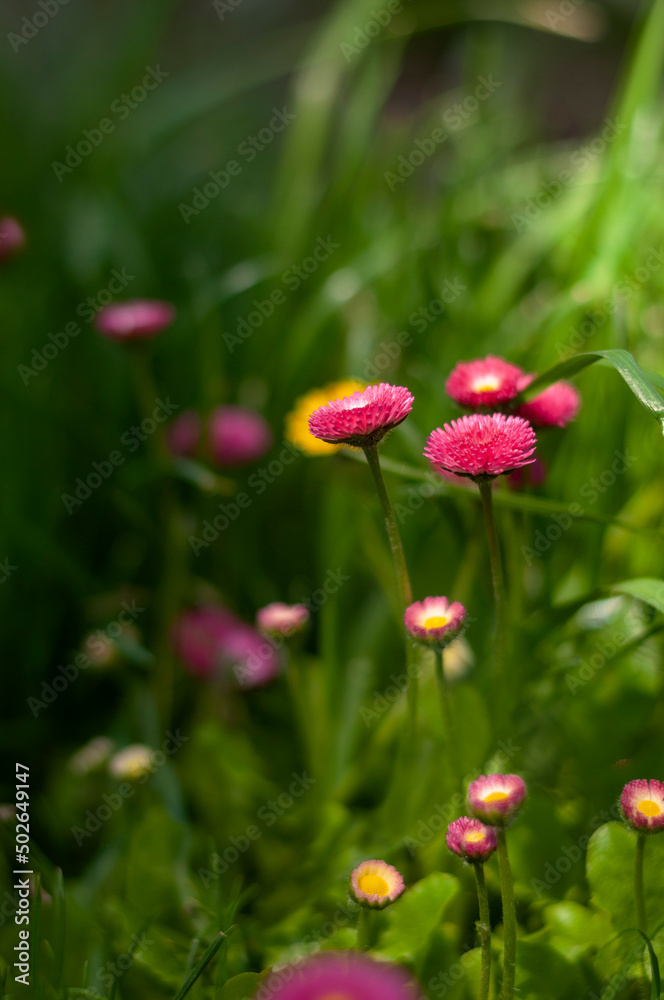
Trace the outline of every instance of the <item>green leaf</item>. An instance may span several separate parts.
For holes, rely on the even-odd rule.
[[[632,596],[644,602],[660,612],[664,612],[664,581],[656,578],[636,578],[611,585],[614,592]]]
[[[633,927],[636,923],[633,877],[636,841],[636,834],[617,823],[613,822],[600,827],[592,836],[588,845],[587,864],[587,875],[595,905],[609,913],[615,929],[621,930]],[[664,896],[664,838],[653,836],[647,839],[644,862],[644,891],[647,921],[649,926],[654,926],[661,917],[661,901]]]
[[[433,872],[412,886],[391,909],[389,915],[390,925],[379,943],[379,952],[398,960],[418,960],[426,953],[430,936],[440,923],[444,909],[459,889],[459,880],[448,874]]]
[[[530,383],[521,395],[525,399],[531,398],[552,383],[576,373],[598,361],[609,364],[614,367],[640,402],[660,423],[664,434],[664,400],[635,359],[629,352],[619,349],[582,353],[559,363],[542,373]]]
[[[587,994],[584,980],[578,969],[547,944],[519,940],[517,947],[516,980],[515,996],[522,1000],[558,1000],[562,997],[581,997]]]
[[[246,972],[235,976],[228,980],[217,995],[215,1000],[248,1000],[253,997],[261,977],[258,973],[250,972]]]

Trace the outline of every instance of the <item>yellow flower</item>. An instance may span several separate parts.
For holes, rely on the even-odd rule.
[[[365,384],[353,379],[344,379],[310,391],[297,399],[294,407],[286,417],[285,430],[287,440],[296,446],[304,453],[311,456],[318,455],[331,454],[339,450],[340,446],[329,444],[318,439],[309,432],[308,419],[315,410],[331,401],[345,397],[365,388]]]

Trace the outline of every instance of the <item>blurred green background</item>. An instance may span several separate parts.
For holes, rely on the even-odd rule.
[[[6,1],[1,9],[2,210],[19,218],[29,236],[26,251],[0,270],[5,421],[0,555],[14,568],[0,588],[5,661],[0,700],[4,800],[11,801],[14,759],[31,765],[33,831],[48,873],[55,863],[85,887],[75,906],[92,914],[98,888],[116,917],[123,893],[107,886],[110,833],[78,849],[69,828],[99,790],[82,792],[67,770],[67,758],[89,739],[107,733],[120,743],[151,742],[155,732],[135,677],[166,653],[171,616],[202,594],[215,594],[248,621],[268,601],[306,598],[339,566],[351,578],[315,617],[304,655],[324,665],[320,759],[328,761],[329,826],[342,840],[314,892],[347,869],[354,843],[384,851],[407,831],[365,828],[394,748],[395,719],[377,733],[358,714],[402,667],[400,630],[392,605],[392,573],[367,470],[345,457],[297,458],[218,541],[194,558],[185,539],[247,480],[252,468],[232,474],[233,487],[202,489],[153,457],[149,441],[69,515],[62,501],[139,419],[129,352],[95,334],[83,304],[107,288],[114,270],[132,277],[121,297],[157,297],[174,302],[178,321],[155,341],[152,361],[157,394],[183,410],[237,402],[262,411],[276,439],[263,467],[283,448],[285,415],[302,392],[346,375],[407,385],[416,397],[412,416],[386,443],[384,456],[427,471],[420,453],[427,433],[457,414],[443,384],[456,361],[493,352],[536,372],[579,350],[627,348],[647,370],[662,371],[664,257],[661,82],[664,53],[664,3],[405,1],[389,10],[377,0],[317,3],[86,2],[54,2],[54,12],[32,37],[15,40],[41,7]],[[584,408],[571,429],[540,436],[549,474],[543,486],[498,500],[520,630],[516,768],[531,778],[541,849],[522,833],[528,881],[558,849],[562,830],[578,832],[632,777],[661,772],[663,710],[660,642],[655,634],[571,696],[566,676],[633,605],[618,602],[595,618],[571,618],[571,605],[609,596],[616,581],[663,575],[661,431],[613,370],[595,366],[578,377]],[[278,686],[248,696],[223,737],[203,708],[203,692],[176,667],[174,722],[193,734],[183,791],[163,779],[162,807],[218,843],[242,827],[270,786],[304,765],[290,733],[286,696]],[[402,521],[416,597],[438,592],[463,600],[476,620],[467,636],[480,681],[458,705],[465,767],[478,767],[494,753],[481,668],[491,649],[492,599],[477,502],[462,490],[444,489]],[[124,599],[143,606],[133,666],[86,672],[35,718],[27,703],[79,649],[86,633],[115,619]],[[244,879],[269,887],[251,912],[260,927],[300,905],[291,866],[299,830],[293,830],[267,858],[251,861]],[[585,515],[540,558],[524,556],[556,512],[582,497]],[[626,473],[591,500],[587,483],[611,467],[616,451],[633,456]],[[108,116],[116,127],[77,164],[66,153]],[[73,320],[81,330],[38,372],[35,355]],[[266,949],[250,934],[232,971],[265,967]],[[123,99],[151,70],[164,79],[125,115]],[[241,166],[222,191],[193,199],[233,159]],[[387,474],[394,502],[406,505],[417,479]],[[431,775],[420,778],[423,817],[436,799]],[[325,260],[293,277],[321,241],[331,249]],[[182,516],[169,535],[163,510],[176,494]],[[80,978],[90,944],[82,939],[68,975]],[[585,894],[578,868],[554,892]],[[149,976],[127,995],[164,996]],[[285,299],[258,323],[257,312],[276,289]],[[244,342],[236,336],[241,319],[255,328]],[[408,345],[384,358],[402,331]],[[289,124],[274,132],[275,112]]]

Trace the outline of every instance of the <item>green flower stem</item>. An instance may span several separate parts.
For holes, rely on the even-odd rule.
[[[481,944],[481,964],[480,987],[478,1000],[488,1000],[489,996],[491,965],[491,930],[488,897],[485,880],[484,867],[481,862],[473,862],[474,871],[477,889],[479,906],[479,928]]]
[[[365,446],[363,450],[373,477],[387,531],[392,553],[403,612],[412,602],[412,590],[402,544],[393,508],[386,489],[380,466],[377,444]],[[416,730],[418,690],[414,642],[407,636],[406,643],[406,653],[409,677],[408,692],[409,743],[412,748]]]
[[[508,853],[505,830],[501,828],[497,831],[498,846],[497,850],[502,902],[504,942],[503,977],[500,996],[500,1000],[512,1000],[514,993],[514,989],[516,958],[516,918],[511,870]]]
[[[434,650],[435,662],[435,670],[443,723],[444,737],[448,758],[449,768],[456,792],[460,791],[462,786],[462,778],[459,764],[448,689],[444,671],[443,649],[437,646]]]
[[[357,950],[363,952],[369,951],[371,945],[373,927],[372,914],[368,907],[361,905],[358,919],[357,932]]]
[[[496,620],[496,629],[494,651],[494,676],[499,689],[501,701],[506,695],[505,678],[506,627],[506,597],[502,562],[493,509],[491,479],[479,479],[478,484],[483,510],[489,546],[491,569],[495,604]]]
[[[645,934],[647,930],[644,893],[643,888],[643,878],[644,856],[646,837],[645,832],[639,831],[637,834],[637,840],[635,856],[634,879],[634,887],[638,929]]]

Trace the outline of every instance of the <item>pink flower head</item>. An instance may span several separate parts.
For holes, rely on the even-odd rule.
[[[221,667],[224,641],[234,630],[243,625],[240,619],[226,608],[216,605],[211,605],[186,610],[180,614],[173,628],[172,640],[176,653],[188,671],[197,677],[211,678]]]
[[[397,869],[381,860],[368,860],[361,863],[352,872],[350,878],[350,891],[353,898],[361,905],[372,908],[383,908],[396,900],[404,891],[405,887],[403,879]]]
[[[310,618],[310,613],[306,606],[302,604],[288,605],[281,602],[273,602],[257,611],[256,621],[258,628],[263,632],[287,637],[303,630]]]
[[[396,964],[375,961],[361,954],[338,951],[323,954],[307,961],[302,964],[274,972],[256,994],[256,1000],[312,1000],[389,1000],[416,1000],[421,995],[414,981],[405,969]]]
[[[506,479],[506,483],[509,488],[517,492],[532,486],[539,486],[545,482],[548,473],[547,464],[536,454],[534,463],[520,468],[509,474]]]
[[[564,427],[576,418],[581,405],[581,396],[575,386],[565,381],[559,381],[551,385],[535,397],[519,406],[517,414],[530,422],[537,427]],[[532,374],[526,374],[519,380],[519,391],[525,389],[536,376]]]
[[[7,216],[0,219],[0,263],[9,259],[21,251],[24,247],[26,243],[26,236],[24,230],[15,218]]]
[[[210,449],[214,459],[220,466],[234,466],[253,462],[262,457],[271,447],[273,438],[271,430],[264,418],[255,410],[239,406],[227,405],[216,408],[210,416],[208,427]]]
[[[495,828],[487,826],[477,819],[466,817],[462,817],[449,824],[445,841],[449,849],[463,859],[467,861],[486,861],[497,848],[497,838]]]
[[[529,423],[521,418],[499,414],[475,414],[459,418],[430,433],[423,453],[438,471],[444,470],[476,479],[492,478],[536,461],[532,456],[537,443],[536,437]]]
[[[166,446],[171,454],[178,457],[189,457],[195,453],[199,443],[201,432],[201,421],[199,415],[193,410],[186,410],[172,421],[167,427],[165,433]]]
[[[223,664],[231,671],[240,687],[248,689],[263,686],[276,678],[281,671],[281,659],[274,644],[258,631],[245,623],[241,623],[224,638],[221,652]]]
[[[175,308],[171,303],[158,300],[146,300],[136,299],[109,305],[101,309],[95,319],[95,326],[99,333],[113,340],[119,341],[147,339],[153,337],[172,324],[175,318]]]
[[[407,388],[381,383],[328,403],[315,410],[309,418],[309,430],[317,438],[331,444],[346,444],[363,447],[377,444],[387,432],[405,420],[412,408],[414,397]]]
[[[525,799],[526,786],[522,778],[517,775],[490,774],[476,779],[468,786],[467,797],[469,808],[476,818],[489,825],[496,826],[505,826],[513,819]]]
[[[624,786],[620,800],[621,809],[625,819],[634,829],[652,832],[657,832],[664,829],[664,783],[654,779],[638,779],[630,782]]]
[[[443,646],[450,642],[457,637],[463,626],[467,612],[464,606],[458,602],[450,603],[445,596],[438,597],[426,597],[422,602],[415,602],[406,609],[404,616],[404,622],[407,629],[415,639],[427,644]]]
[[[523,373],[522,369],[499,357],[489,355],[485,358],[472,360],[468,362],[459,362],[452,371],[446,382],[445,389],[448,395],[460,405],[475,408],[494,408],[515,398],[519,391],[518,382]]]

